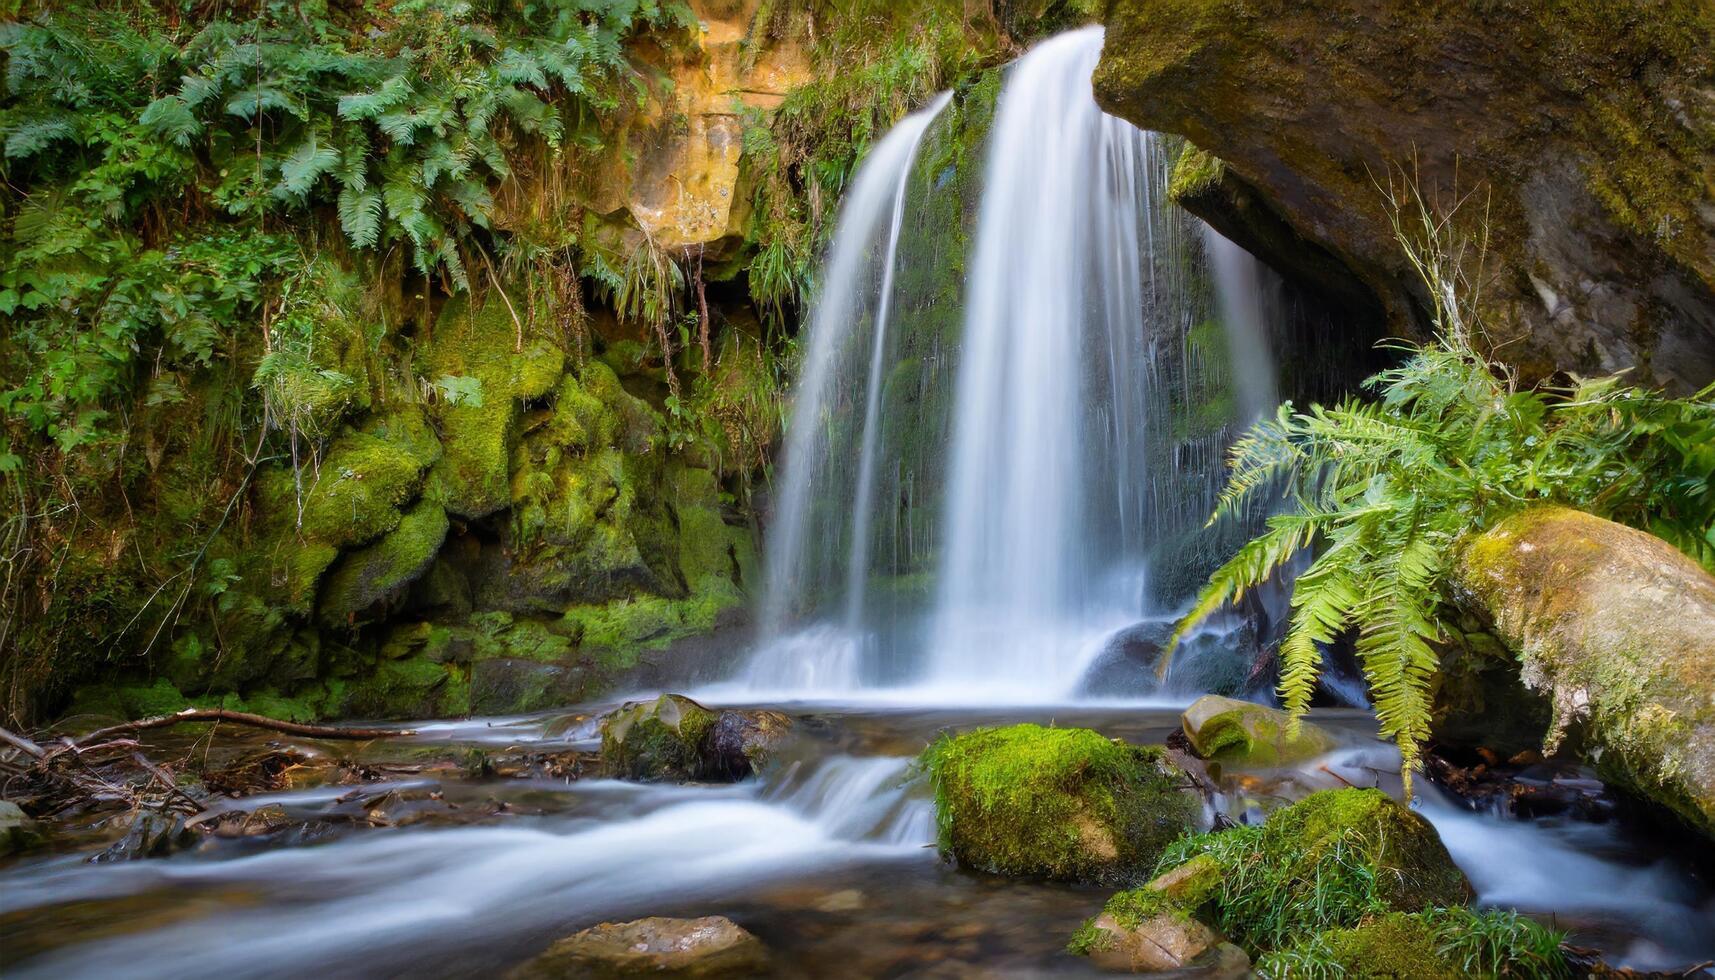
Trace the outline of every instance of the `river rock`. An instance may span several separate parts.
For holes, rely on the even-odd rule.
[[[767,969],[768,952],[759,939],[723,916],[710,916],[692,919],[653,917],[622,923],[603,923],[554,942],[545,952],[512,972],[512,980],[567,980],[571,978],[653,976],[682,978],[749,977]]]
[[[728,709],[712,710],[682,695],[664,694],[652,701],[629,702],[608,715],[601,724],[603,762],[614,776],[644,781],[679,780],[722,782],[745,778],[760,768],[790,729],[791,719],[777,711]]]
[[[940,847],[964,866],[1001,874],[1032,875],[1064,880],[1122,879],[1152,865],[1167,843],[1193,829],[1200,816],[1200,802],[1187,791],[1187,777],[1156,747],[1133,746],[1085,729],[1056,729],[1024,724],[943,737],[924,751],[921,763],[932,778],[941,830]]]
[[[1514,515],[1474,541],[1462,555],[1455,575],[1461,599],[1491,618],[1495,634],[1518,656],[1525,685],[1547,697],[1553,709],[1550,749],[1570,736],[1604,777],[1626,785],[1669,808],[1707,834],[1715,834],[1715,578],[1661,538],[1565,507],[1539,507]]]
[[[1175,853],[1186,861],[1130,895],[1133,907],[1155,909],[1167,904],[1220,922],[1231,938],[1250,950],[1273,948],[1318,930],[1353,927],[1379,911],[1415,912],[1424,908],[1462,906],[1472,897],[1471,887],[1430,824],[1377,789],[1321,790],[1272,814],[1263,825],[1236,828],[1193,838],[1175,845]]]
[[[1262,705],[1216,695],[1206,695],[1195,702],[1182,714],[1182,728],[1198,755],[1209,760],[1240,767],[1270,767],[1292,765],[1326,753],[1336,746],[1334,737],[1309,721],[1301,721],[1296,734],[1288,734],[1289,716],[1283,711]]]
[[[1076,693],[1077,697],[1139,697],[1154,693],[1160,686],[1157,671],[1163,647],[1172,631],[1172,623],[1151,621],[1136,624],[1118,631],[1108,638],[1104,646],[1080,680]]]
[[[1205,854],[1137,889],[1120,892],[1108,900],[1101,913],[1083,924],[1067,947],[1071,953],[1087,956],[1097,968],[1115,972],[1150,972],[1190,970],[1189,976],[1217,977],[1242,977],[1248,974],[1249,958],[1196,916],[1194,911],[1220,884],[1220,868]]]

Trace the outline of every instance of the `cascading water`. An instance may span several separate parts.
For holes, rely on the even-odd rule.
[[[763,640],[744,677],[749,690],[837,695],[863,688],[911,688],[964,700],[1068,697],[1107,637],[1150,612],[1147,556],[1171,537],[1188,534],[1206,517],[1230,425],[1272,407],[1274,390],[1260,265],[1166,202],[1170,152],[1163,140],[1100,111],[1090,87],[1103,33],[1090,27],[1043,42],[1010,68],[993,110],[974,200],[945,202],[962,191],[937,159],[919,167],[920,147],[943,140],[948,96],[902,122],[870,152],[844,204],[813,314],[769,541]],[[877,577],[916,586],[928,608],[903,618],[876,609]],[[962,281],[954,335],[939,347],[948,312],[923,280]],[[948,229],[920,219],[932,213],[952,225],[969,209],[977,218],[967,239],[947,247]],[[1242,392],[1231,398],[1206,389],[1217,375]],[[939,451],[907,459],[907,447],[927,441]],[[901,527],[934,543],[900,542]]]

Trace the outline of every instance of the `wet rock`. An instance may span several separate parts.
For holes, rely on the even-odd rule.
[[[1187,790],[1187,779],[1158,748],[1131,746],[1086,729],[1054,729],[1026,724],[944,737],[925,750],[920,764],[931,774],[942,831],[940,847],[966,866],[997,873],[1035,875],[1065,880],[1120,879],[1152,864],[1169,842],[1193,829],[1200,814],[1199,802]]]
[[[1117,894],[1106,903],[1102,913],[1085,923],[1067,947],[1070,952],[1088,956],[1093,964],[1103,969],[1118,972],[1154,972],[1179,969],[1224,942],[1223,938],[1207,925],[1199,921],[1185,908],[1158,891],[1146,887]]]
[[[790,718],[776,711],[727,709],[714,711],[680,695],[665,694],[654,700],[629,703],[609,714],[601,723],[603,762],[615,776],[645,781],[673,780],[732,781],[748,776],[761,767],[791,727]]]
[[[90,859],[91,863],[108,863],[166,856],[194,845],[197,841],[197,834],[186,827],[185,817],[179,813],[153,810],[140,810],[133,816],[124,837]]]
[[[0,800],[0,856],[28,850],[40,843],[45,839],[36,822],[31,819],[15,804],[9,801]]]
[[[1196,753],[1206,759],[1230,765],[1248,767],[1269,767],[1291,765],[1329,752],[1337,744],[1331,735],[1308,721],[1301,721],[1297,734],[1288,734],[1288,715],[1283,711],[1257,704],[1209,694],[1198,699],[1182,714],[1182,727]]]
[[[1472,543],[1461,557],[1455,577],[1465,602],[1492,619],[1494,633],[1518,655],[1524,684],[1548,699],[1554,713],[1548,749],[1566,743],[1581,746],[1604,778],[1620,783],[1669,808],[1707,834],[1715,834],[1715,578],[1661,538],[1565,507],[1536,507],[1506,519]]]
[[[1077,697],[1138,697],[1153,693],[1160,687],[1157,670],[1163,647],[1172,630],[1172,623],[1144,622],[1123,629],[1112,635],[1080,680],[1076,693]]]
[[[695,978],[752,976],[768,967],[768,951],[756,937],[723,916],[688,919],[653,917],[622,923],[603,923],[553,943],[547,951],[511,973],[512,980],[560,980],[564,978],[653,976]]]

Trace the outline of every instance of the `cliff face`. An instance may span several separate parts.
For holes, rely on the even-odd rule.
[[[1490,241],[1483,299],[1491,346],[1530,375],[1633,369],[1634,379],[1685,392],[1715,379],[1715,7],[1699,0],[1492,0],[1483,3],[1346,0],[1110,0],[1105,54],[1094,81],[1106,109],[1148,128],[1180,134],[1224,163],[1187,176],[1180,199],[1212,224],[1285,270],[1311,276],[1337,292],[1371,291],[1402,333],[1421,331],[1425,296],[1395,240],[1387,186],[1407,175],[1444,212],[1462,195],[1472,194],[1455,218],[1474,235],[1486,209]]]

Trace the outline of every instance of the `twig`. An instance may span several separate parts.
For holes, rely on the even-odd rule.
[[[37,759],[45,759],[47,752],[31,740],[15,734],[0,726],[0,741],[4,741],[18,748]]]
[[[161,782],[170,793],[179,797],[191,805],[196,813],[202,813],[207,809],[204,805],[189,795],[180,788],[173,777],[156,764],[151,761],[140,752],[134,752],[132,757],[139,765],[146,770],[156,779]]]
[[[214,721],[222,721],[316,738],[358,740],[415,735],[415,729],[358,728],[304,724],[278,720],[259,715],[225,709],[201,709],[189,708],[173,714],[137,720],[96,730],[77,740],[78,746],[99,741],[120,733],[168,727],[183,723]]]

